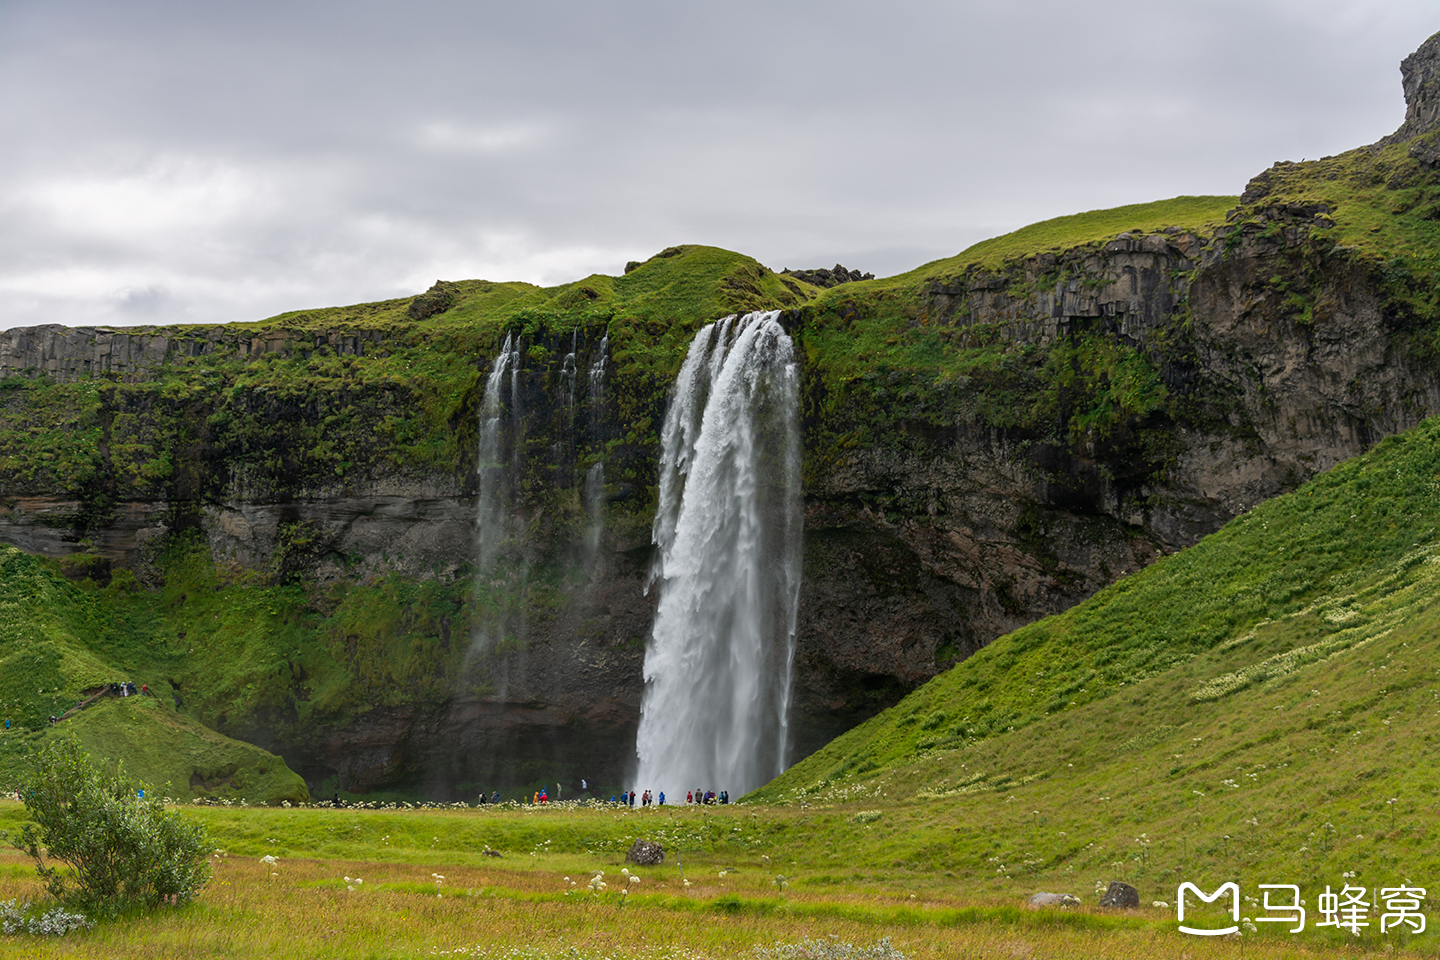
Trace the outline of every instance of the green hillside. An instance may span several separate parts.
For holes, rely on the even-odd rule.
[[[952,871],[999,891],[1022,885],[1086,887],[1093,878],[1123,877],[1158,896],[1181,880],[1335,884],[1349,870],[1371,885],[1434,875],[1440,868],[1440,830],[1431,814],[1440,794],[1440,675],[1440,419],[1432,419],[1289,494],[1265,503],[1199,543],[1115,584],[1074,609],[1009,634],[807,759],[747,799],[754,801],[881,808],[885,861]]]
[[[128,595],[139,604],[126,602],[125,583],[117,578],[109,590],[94,590],[65,579],[54,564],[32,558],[11,547],[0,547],[0,748],[0,789],[8,787],[40,739],[75,735],[94,757],[123,762],[131,775],[169,796],[186,801],[196,796],[278,802],[308,799],[305,783],[277,757],[257,747],[218,734],[175,706],[182,657],[173,637],[154,631],[154,622],[144,614],[154,600]],[[148,686],[157,696],[95,697],[111,684],[129,680]],[[51,726],[49,716],[65,717]],[[83,701],[90,703],[84,710],[74,710]]]

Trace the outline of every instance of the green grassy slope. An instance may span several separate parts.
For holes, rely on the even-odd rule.
[[[797,765],[749,799],[881,808],[887,840],[878,858],[898,865],[947,869],[994,887],[1081,885],[1099,877],[1127,878],[1160,895],[1180,880],[1333,883],[1353,869],[1370,885],[1440,872],[1440,831],[1431,815],[1440,795],[1440,674],[1440,419],[1433,419],[1234,521],[1193,548],[1165,558],[1069,611],[1009,634]]]
[[[1106,242],[1125,232],[1140,235],[1159,232],[1169,228],[1200,234],[1208,233],[1226,223],[1226,214],[1236,206],[1238,198],[1233,196],[1182,196],[1165,200],[1140,203],[1052,218],[973,245],[955,256],[934,261],[883,282],[893,286],[941,276],[957,275],[972,267],[995,270],[1013,262],[1049,252],[1060,252]]]
[[[52,564],[32,558],[11,547],[0,547],[0,746],[0,775],[7,783],[42,738],[74,734],[94,756],[123,762],[136,777],[180,800],[195,796],[244,797],[257,801],[303,800],[309,795],[302,780],[273,754],[217,733],[175,707],[172,695],[179,657],[173,636],[152,632],[156,623],[146,614],[154,600],[129,594],[136,603],[126,603],[124,582],[116,582],[112,591],[91,590],[64,579]],[[100,700],[52,727],[47,717],[60,716],[103,687],[125,679],[149,686],[158,696]]]

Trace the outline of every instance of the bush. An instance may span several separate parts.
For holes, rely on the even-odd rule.
[[[108,915],[133,907],[151,908],[167,901],[179,904],[190,901],[210,879],[209,842],[202,826],[167,808],[151,790],[139,797],[141,786],[118,771],[112,776],[93,765],[75,740],[59,739],[46,744],[36,756],[33,769],[21,782],[21,798],[34,822],[24,825],[16,846],[34,859],[48,893],[61,903]],[[62,873],[52,862],[66,863],[71,870]]]

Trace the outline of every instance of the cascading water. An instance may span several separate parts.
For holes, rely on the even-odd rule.
[[[776,777],[786,767],[787,723],[800,578],[801,498],[797,373],[792,343],[779,324],[776,312],[725,318],[697,332],[680,372],[662,434],[659,503],[652,533],[658,556],[650,580],[659,587],[659,606],[643,669],[646,683],[636,747],[639,763],[635,786],[683,797],[687,789],[727,790],[736,797]]]
[[[592,566],[597,556],[604,522],[605,492],[605,470],[603,457],[586,471],[584,497],[587,520],[585,547],[587,565]],[[603,420],[604,383],[608,349],[608,331],[599,344],[588,372],[588,385],[591,433],[592,439],[603,450],[601,431]]]
[[[564,395],[566,409],[572,416],[576,405],[578,328],[572,332],[572,342],[570,351],[563,357],[560,375],[562,391]]]
[[[512,347],[512,337],[507,334],[503,347],[493,363],[482,398],[477,465],[478,485],[476,532],[477,558],[480,571],[487,572],[493,565],[498,547],[505,535],[505,513],[501,487],[505,468],[501,460],[502,392],[505,375],[518,361],[517,350]]]

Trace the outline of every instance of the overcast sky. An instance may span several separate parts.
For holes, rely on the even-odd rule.
[[[1272,161],[1329,155],[1389,134],[1404,117],[1398,62],[1440,27],[1435,0],[953,1],[564,0],[349,2],[0,0],[0,325],[253,321],[283,310],[412,295],[440,277],[563,283],[684,242],[718,245],[750,254],[775,269],[844,265],[886,276],[959,251],[975,241],[1051,216],[1184,194],[1232,194]]]

